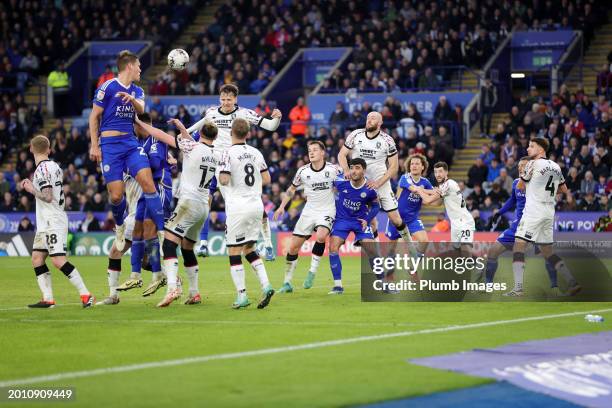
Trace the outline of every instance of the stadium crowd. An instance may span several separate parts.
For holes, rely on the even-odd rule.
[[[499,3],[489,0],[420,2],[399,0],[387,1],[332,1],[312,0],[301,2],[259,2],[244,0],[235,0],[217,10],[214,23],[207,27],[186,49],[192,57],[187,71],[179,73],[167,72],[159,75],[149,90],[151,94],[214,94],[222,83],[237,83],[242,94],[261,92],[300,47],[353,47],[352,59],[345,67],[334,72],[321,88],[321,92],[343,92],[350,88],[379,92],[407,90],[438,90],[448,86],[452,75],[459,65],[481,68],[501,41],[513,30],[582,29],[588,44],[594,29],[606,19],[603,4],[595,1],[564,0],[559,4],[551,0],[535,2],[505,0]]]

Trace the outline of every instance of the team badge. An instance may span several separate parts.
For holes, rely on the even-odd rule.
[[[381,148],[381,142],[377,142],[376,144],[376,148],[379,149]]]
[[[367,194],[364,192],[363,191],[360,195],[361,198],[366,198]]]
[[[329,171],[327,171],[326,170],[325,175],[326,178],[329,177]]]
[[[110,167],[107,163],[103,168],[104,172],[108,172],[110,171]]]

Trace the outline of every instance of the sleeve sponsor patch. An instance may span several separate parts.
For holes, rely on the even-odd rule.
[[[102,90],[98,90],[96,97],[96,98],[98,101],[102,101],[103,100],[105,96],[105,92]]]

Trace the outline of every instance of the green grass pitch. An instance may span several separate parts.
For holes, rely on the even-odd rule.
[[[359,298],[359,258],[344,259],[345,295],[327,296],[332,283],[327,260],[322,263],[313,290],[300,289],[310,259],[301,257],[296,275],[294,294],[276,294],[268,309],[257,310],[254,304],[246,310],[231,310],[234,293],[226,257],[200,259],[200,286],[204,301],[202,305],[189,307],[177,302],[167,309],[154,308],[162,293],[142,299],[140,289],[123,293],[120,305],[82,309],[76,292],[60,272],[52,270],[54,294],[59,307],[47,310],[29,310],[22,307],[39,299],[40,295],[28,258],[5,258],[1,259],[0,326],[0,383],[39,376],[188,358],[278,348],[266,354],[252,355],[233,355],[228,358],[102,374],[31,384],[26,387],[58,386],[75,387],[77,401],[43,404],[47,406],[91,407],[108,406],[152,407],[157,406],[197,407],[284,406],[324,407],[355,405],[414,396],[482,384],[488,380],[415,366],[405,362],[409,358],[443,354],[522,341],[607,330],[612,312],[602,312],[607,321],[601,324],[585,323],[582,312],[612,308],[610,303],[519,302],[515,303],[362,303]],[[107,295],[106,258],[76,257],[72,261],[80,270],[90,290],[99,298]],[[291,350],[290,346],[398,332],[415,332],[401,337],[376,338]],[[576,315],[451,330],[434,330],[452,326],[569,313]],[[278,288],[282,282],[284,261],[279,259],[266,265],[273,285]],[[259,284],[247,266],[247,286],[252,302],[259,297]],[[500,279],[509,279],[511,275],[508,258],[500,266]],[[12,407],[31,406],[35,403],[10,403]],[[129,269],[129,261],[124,257],[123,268]],[[145,272],[145,284],[151,277]]]

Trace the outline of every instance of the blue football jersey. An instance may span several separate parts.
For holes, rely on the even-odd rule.
[[[411,175],[404,174],[401,177],[397,186],[403,189],[398,199],[398,210],[402,219],[405,220],[412,220],[417,219],[422,205],[422,198],[416,193],[410,191],[409,188],[412,185],[417,186],[421,186],[425,189],[429,190],[433,189],[433,187],[428,179],[424,177],[420,177],[419,181],[415,182]]]
[[[149,136],[145,139],[140,140],[140,144],[143,148],[149,159],[149,162],[153,176],[154,181],[160,183],[167,187],[172,187],[171,168],[167,161],[168,153],[168,147],[166,144],[155,139]]]
[[[366,182],[360,187],[355,189],[350,180],[337,179],[334,184],[338,192],[336,200],[336,221],[344,219],[347,220],[364,219],[368,218],[369,206],[377,202],[377,194],[375,190],[368,188]]]
[[[120,92],[125,92],[144,102],[145,95],[143,89],[133,83],[128,88],[119,82],[118,77],[107,81],[98,88],[95,93],[93,103],[104,109],[100,125],[100,132],[109,130],[113,130],[130,134],[134,134],[134,129],[133,124],[136,113],[134,108],[130,102],[123,103],[122,98],[117,94]],[[101,143],[104,143],[105,138],[102,138]]]

